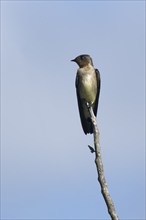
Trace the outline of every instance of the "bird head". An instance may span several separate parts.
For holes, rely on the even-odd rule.
[[[88,55],[86,54],[82,54],[84,55],[80,55],[75,58],[76,59],[74,59],[70,61],[76,62],[79,66],[81,68],[87,66],[89,64],[93,66],[92,58]]]

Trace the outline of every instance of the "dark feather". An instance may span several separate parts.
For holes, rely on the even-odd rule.
[[[76,90],[78,105],[80,117],[83,130],[85,134],[89,133],[93,133],[93,131],[91,122],[90,117],[88,121],[84,115],[84,107],[85,107],[82,100],[80,98],[78,91],[78,78],[76,78]]]
[[[97,68],[96,70],[95,68],[97,83],[97,94],[95,103],[93,109],[95,116],[97,115],[98,104],[99,100],[100,91],[101,83],[100,77],[100,73]]]

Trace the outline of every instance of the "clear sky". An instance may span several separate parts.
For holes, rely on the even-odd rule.
[[[82,53],[89,54],[93,59],[94,66],[99,69],[102,82],[97,121],[100,132],[100,140],[105,173],[110,193],[115,204],[117,212],[121,220],[145,220],[145,152],[144,147],[145,133],[144,129],[145,75],[145,20],[144,1],[1,1],[1,112],[2,116],[1,131],[2,136],[1,145],[1,219],[96,219],[101,220],[110,219],[107,210],[105,203],[101,195],[94,160],[94,155],[90,153],[87,144],[93,145],[93,135],[84,135],[80,123],[75,90],[75,80],[77,65],[69,61]]]

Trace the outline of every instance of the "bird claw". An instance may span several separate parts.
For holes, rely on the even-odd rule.
[[[86,105],[88,109],[92,106],[87,102],[86,101]]]

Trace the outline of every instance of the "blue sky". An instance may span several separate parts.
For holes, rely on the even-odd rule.
[[[145,152],[144,148],[145,134],[144,125],[145,117],[144,112],[145,92],[145,20],[144,1],[6,1],[1,1],[1,113],[2,117],[1,130],[2,137],[1,148],[1,219],[96,219],[101,220],[110,219],[103,199],[101,195],[93,156],[87,147],[88,144],[93,145],[93,139],[91,135],[85,136],[81,127],[78,110],[74,83],[77,69],[77,65],[69,61],[82,53],[90,54],[93,59],[94,66],[100,70],[102,83],[97,121],[100,132],[100,140],[105,173],[110,193],[115,204],[117,212],[121,220],[145,220]]]

